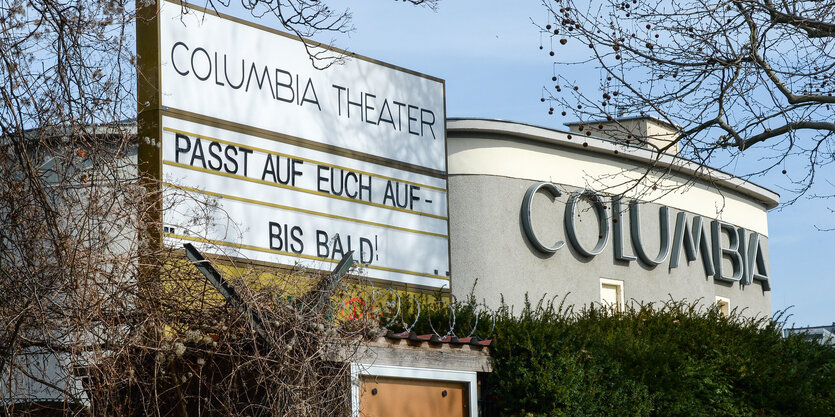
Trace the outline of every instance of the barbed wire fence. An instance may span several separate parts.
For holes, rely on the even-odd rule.
[[[340,309],[336,320],[362,322],[366,327],[382,329],[382,334],[389,336],[431,335],[433,341],[457,341],[463,338],[479,340],[489,339],[494,332],[498,312],[482,301],[476,301],[472,296],[461,302],[454,295],[446,293],[424,294],[399,290],[392,286],[378,287],[368,280],[361,280],[353,293],[337,303]]]

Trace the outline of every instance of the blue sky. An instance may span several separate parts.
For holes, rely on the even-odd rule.
[[[345,36],[320,38],[321,42],[335,40],[338,46],[360,54],[442,78],[446,80],[447,116],[452,117],[480,117],[502,119],[561,129],[569,119],[547,114],[548,106],[540,101],[542,87],[551,80],[554,59],[547,54],[550,49],[548,38],[542,39],[532,20],[543,22],[547,17],[544,7],[537,0],[513,2],[492,0],[441,0],[437,12],[391,0],[330,1],[334,8],[350,8],[356,30]],[[835,201],[804,199],[793,205],[773,210],[769,213],[770,272],[772,284],[772,303],[775,311],[791,307],[789,323],[801,326],[830,324],[835,321],[835,252],[835,232],[820,232],[815,226],[835,227],[835,214],[828,209]],[[791,195],[784,189],[791,186],[788,179],[779,172],[753,180],[785,196]],[[743,174],[756,167],[761,154],[752,151],[727,170]],[[591,88],[596,85],[598,73],[561,74]],[[835,194],[835,187],[821,181],[822,186],[814,190],[820,193]],[[825,178],[835,179],[835,168],[826,168],[818,174]],[[272,22],[262,21],[258,23],[274,26]],[[539,50],[540,42],[544,42],[545,49]]]

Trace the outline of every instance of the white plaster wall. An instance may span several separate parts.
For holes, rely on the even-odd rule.
[[[723,189],[705,181],[682,175],[670,173],[664,169],[652,169],[646,165],[640,166],[613,153],[609,155],[553,146],[519,139],[466,135],[450,137],[448,145],[449,175],[492,175],[562,184],[612,194],[622,194],[626,197],[649,201],[712,218],[717,218],[768,236],[766,208],[763,204],[730,189]],[[578,141],[591,139],[574,138]]]
[[[463,300],[471,294],[494,308],[500,306],[501,300],[520,309],[528,295],[534,302],[544,296],[565,298],[568,305],[583,306],[600,300],[600,277],[624,281],[624,291],[627,302],[661,302],[672,299],[713,304],[717,295],[729,298],[733,308],[745,308],[747,315],[771,315],[771,291],[764,291],[759,280],[748,286],[718,281],[706,274],[699,254],[694,262],[688,263],[682,252],[679,267],[671,269],[669,256],[657,267],[648,266],[638,260],[627,262],[615,260],[611,230],[609,242],[602,253],[590,258],[578,254],[567,241],[563,220],[565,202],[572,187],[560,186],[564,194],[552,201],[543,193],[536,194],[531,215],[535,231],[542,242],[548,244],[561,240],[566,242],[565,247],[550,255],[542,254],[531,245],[523,231],[520,220],[522,200],[526,191],[535,181],[488,175],[454,175],[449,178],[449,190],[452,294]],[[647,250],[653,257],[660,247],[658,204],[646,203],[641,206],[641,228]],[[587,248],[592,248],[597,239],[597,220],[587,206],[579,205],[576,222],[581,242]],[[635,254],[630,242],[628,216],[623,216],[627,253]],[[670,212],[671,238],[677,212],[673,208]],[[760,241],[768,258],[767,237]],[[725,268],[730,268],[730,261],[725,259]],[[688,213],[689,222],[694,213]]]
[[[732,308],[745,309],[745,315],[771,315],[771,297],[758,280],[747,286],[715,280],[704,271],[701,256],[689,264],[682,253],[679,268],[670,268],[669,257],[655,268],[637,260],[628,262],[615,260],[612,237],[603,252],[593,257],[585,257],[576,252],[566,240],[563,217],[566,200],[571,191],[593,189],[602,195],[624,193],[624,210],[629,199],[641,200],[641,229],[649,254],[655,254],[660,246],[658,209],[663,205],[670,207],[670,234],[672,238],[677,212],[685,212],[689,221],[698,214],[708,225],[711,219],[719,219],[762,235],[763,251],[768,258],[766,210],[777,204],[777,195],[755,185],[706,169],[716,174],[714,180],[702,174],[700,179],[661,164],[653,170],[648,169],[647,158],[625,157],[626,150],[613,153],[619,147],[591,138],[566,138],[568,134],[509,123],[505,134],[492,129],[450,128],[448,132],[450,237],[452,292],[459,299],[470,294],[496,308],[502,299],[519,310],[527,295],[534,302],[544,296],[566,297],[567,304],[581,306],[600,301],[600,278],[622,280],[626,301],[656,302],[674,299],[714,304],[716,296],[730,298]],[[562,239],[567,244],[553,255],[542,254],[531,245],[522,229],[520,217],[524,194],[530,186],[541,181],[554,182],[564,194],[552,200],[541,192],[534,199],[532,218],[537,236],[547,245]],[[582,243],[591,249],[597,238],[597,221],[591,210],[580,205],[576,220]],[[629,219],[622,216],[628,254],[634,254],[629,237]],[[553,137],[540,138],[533,134],[542,131]],[[635,179],[643,179],[637,187]],[[724,259],[727,269],[731,261]]]

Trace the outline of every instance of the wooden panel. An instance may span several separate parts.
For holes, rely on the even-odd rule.
[[[368,376],[362,378],[362,385],[360,391],[360,417],[464,417],[468,415],[467,384],[456,382],[379,377]]]

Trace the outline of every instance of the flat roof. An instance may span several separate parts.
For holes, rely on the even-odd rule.
[[[656,167],[665,168],[711,182],[721,187],[738,192],[762,204],[768,209],[774,209],[779,203],[779,194],[766,188],[728,173],[673,154],[661,153],[655,150],[627,144],[593,136],[583,136],[584,141],[571,140],[566,137],[577,133],[498,119],[472,118],[447,118],[447,136],[457,133],[470,132],[501,134],[554,145],[612,156],[616,149],[620,157]],[[587,146],[583,146],[583,142],[587,142]]]

